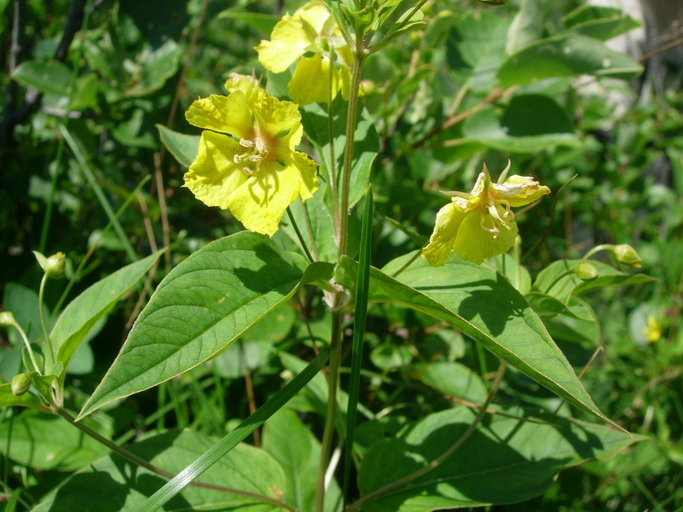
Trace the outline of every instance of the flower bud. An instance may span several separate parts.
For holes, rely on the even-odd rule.
[[[49,278],[58,279],[63,277],[64,275],[66,260],[64,253],[58,252],[48,257],[44,269],[45,272]]]
[[[27,392],[31,385],[31,380],[29,376],[25,373],[21,373],[16,375],[12,378],[10,386],[11,392],[14,396],[18,396],[22,395]]]
[[[627,244],[620,244],[615,246],[614,247],[614,253],[619,263],[631,267],[636,268],[640,268],[642,265],[642,260],[634,248]]]
[[[14,315],[9,311],[3,311],[1,312],[0,313],[0,326],[5,327],[10,327],[15,325],[16,321]]]
[[[574,268],[574,272],[577,277],[583,281],[591,281],[595,279],[599,276],[599,273],[595,266],[587,262],[581,262]]]

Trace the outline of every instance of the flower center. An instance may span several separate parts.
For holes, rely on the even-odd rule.
[[[245,174],[252,175],[257,173],[264,162],[275,159],[275,153],[272,149],[272,145],[268,144],[268,138],[256,130],[252,138],[242,138],[239,142],[242,151],[234,155],[233,160],[235,164],[242,165],[242,170]]]

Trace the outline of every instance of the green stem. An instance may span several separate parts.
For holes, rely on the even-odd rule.
[[[47,355],[49,359],[45,369],[47,373],[51,373],[49,369],[56,361],[55,355],[49,335],[45,319],[44,308],[44,289],[48,278],[46,273],[44,273],[40,284],[38,301],[40,321],[45,342],[48,348]]]
[[[337,177],[336,158],[334,144],[334,119],[333,96],[334,62],[335,52],[333,49],[330,53],[330,60],[328,92],[327,113],[327,123],[329,147],[329,161],[328,166],[330,185],[333,203],[333,220],[335,231],[339,235],[340,225],[339,192],[338,188]]]
[[[330,346],[330,358],[328,368],[328,398],[326,416],[321,449],[321,453],[317,477],[317,482],[315,502],[315,512],[322,512],[324,508],[325,488],[325,477],[330,458],[331,450],[333,443],[334,428],[337,411],[337,392],[339,380],[339,371],[341,362],[342,342],[343,333],[342,329],[343,325],[342,319],[343,313],[338,310],[333,312],[332,325],[332,336]]]
[[[19,333],[26,347],[31,362],[33,366],[34,371],[40,375],[42,375],[40,368],[37,363],[29,341],[23,329],[19,324],[15,322],[14,326]]]
[[[290,221],[298,239],[303,250],[310,264],[315,261],[308,248],[300,230],[293,215],[289,206],[288,206],[286,210]]]
[[[602,244],[597,246],[596,246],[586,253],[582,258],[582,260],[587,260],[592,256],[598,252],[611,249],[613,246],[610,244]]]
[[[316,244],[315,239],[312,228],[311,221],[306,203],[302,204],[304,220],[305,225],[307,233],[311,246],[311,250],[316,261],[320,261],[320,257],[318,249]]]
[[[416,252],[407,262],[394,273],[390,277],[395,278],[399,275],[404,271],[417,260],[422,253],[423,248],[422,248]]]
[[[54,412],[66,420],[81,431],[129,461],[163,477],[169,479],[173,479],[176,475],[166,471],[152,464],[131,452],[121,447],[80,422],[76,422],[75,420],[67,411],[60,407],[53,407]],[[202,488],[216,490],[249,497],[295,512],[295,509],[280,501],[266,496],[237,489],[195,481],[191,481],[189,485]]]
[[[439,466],[454,454],[472,434],[487,413],[488,406],[496,395],[506,369],[506,363],[502,362],[499,368],[494,381],[489,392],[478,413],[474,420],[452,446],[444,452],[440,456],[418,470],[371,493],[358,500],[344,510],[344,512],[349,512],[357,509],[367,502],[391,491],[424,475]]]
[[[546,295],[548,295],[551,289],[566,276],[573,274],[573,269],[570,269],[563,272],[559,275],[557,277],[547,288],[545,292]]]

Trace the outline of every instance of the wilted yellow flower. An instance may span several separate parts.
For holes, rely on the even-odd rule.
[[[659,323],[654,315],[648,315],[647,322],[647,326],[643,328],[643,333],[646,337],[646,341],[650,344],[656,342],[661,338],[662,330],[661,324]]]
[[[485,259],[508,251],[513,245],[518,232],[514,215],[509,208],[526,205],[550,193],[549,188],[541,185],[531,177],[513,175],[502,183],[510,167],[509,163],[497,183],[492,183],[486,165],[479,175],[474,187],[470,193],[452,192],[452,200],[438,212],[435,227],[428,244],[422,253],[430,265],[436,266],[443,265],[452,250],[463,259],[479,264]]]
[[[297,105],[271,97],[250,77],[233,75],[225,84],[230,96],[214,95],[194,101],[185,114],[189,124],[205,129],[201,135],[198,154],[184,178],[185,184],[197,198],[207,205],[227,209],[249,230],[272,236],[276,231],[286,208],[299,197],[305,202],[318,188],[316,163],[305,154],[294,149],[302,138],[303,130]]]
[[[292,15],[286,14],[274,27],[270,40],[263,40],[256,48],[259,55],[259,61],[269,70],[275,73],[285,72],[294,61],[298,61],[293,75],[288,85],[288,91],[291,99],[301,105],[317,102],[327,102],[334,98],[341,87],[343,96],[347,99],[350,83],[352,54],[330,12],[320,0],[314,0],[307,3]]]

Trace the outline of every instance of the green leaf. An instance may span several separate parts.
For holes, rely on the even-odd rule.
[[[111,455],[96,462],[86,469],[75,474],[42,500],[32,512],[72,512],[76,510],[84,512],[134,512],[165,481],[162,477],[143,468],[134,465],[117,455]],[[239,445],[203,475],[202,482],[241,490],[277,499],[285,489],[284,474],[278,463],[266,451],[247,445]],[[192,431],[187,430],[182,432],[174,431],[147,438],[126,448],[140,457],[169,472],[176,474],[202,453],[215,444],[216,440]],[[182,494],[170,502],[168,510],[192,510],[221,511],[241,509],[256,512],[282,512],[282,508],[266,503],[257,497],[196,487],[187,487]]]
[[[596,39],[577,34],[566,34],[542,40],[523,49],[512,55],[502,64],[497,74],[502,86],[506,87],[554,77],[575,76],[586,74],[598,77],[618,78],[628,80],[642,73],[642,66],[628,55],[612,50]]]
[[[18,406],[27,407],[39,410],[46,411],[48,410],[38,397],[28,392],[16,397],[11,391],[11,385],[8,383],[2,383],[0,386],[0,407],[5,406]],[[0,450],[4,449],[2,446]]]
[[[628,274],[618,270],[611,266],[595,260],[590,260],[591,265],[595,267],[599,274],[596,279],[586,282],[578,278],[572,271],[578,264],[586,260],[560,260],[552,263],[541,271],[534,282],[533,289],[552,296],[566,304],[571,296],[588,290],[618,285],[626,285],[644,283],[656,280],[652,277],[642,274]]]
[[[221,352],[270,311],[290,298],[301,284],[324,278],[329,266],[313,263],[306,273],[306,262],[299,254],[279,250],[267,237],[249,232],[243,232],[214,241],[191,255],[168,274],[161,283],[140,315],[115,361],[78,416],[83,417],[105,404],[159,384],[199,365]]]
[[[541,494],[547,489],[561,469],[595,458],[608,458],[633,443],[642,439],[602,426],[574,421],[562,417],[534,415],[516,410],[506,412],[524,414],[521,419],[492,415],[480,424],[454,455],[421,477],[364,504],[362,510],[369,512],[425,512],[444,509],[519,502]],[[376,444],[369,450],[360,468],[358,482],[363,496],[415,471],[441,455],[445,449],[461,437],[476,416],[476,411],[461,407],[430,415],[397,437]]]
[[[574,133],[574,129],[564,110],[551,98],[541,95],[520,95],[512,98],[507,106],[502,111],[492,106],[483,108],[468,118],[463,125],[463,144],[475,142],[497,150],[520,153],[531,153],[555,146],[580,147],[580,140]]]
[[[469,401],[478,404],[486,398],[487,391],[480,377],[466,366],[456,362],[439,361],[431,363],[420,363],[409,366],[406,370],[407,376],[420,381],[445,395]]]
[[[601,6],[594,6],[584,5],[569,13],[564,19],[565,26],[574,32],[605,41],[636,28],[641,27],[642,23],[635,19],[624,14],[621,9]]]
[[[247,11],[240,7],[234,7],[225,10],[218,14],[217,19],[236,19],[267,36],[271,33],[274,27],[279,20],[278,17],[268,14]]]
[[[354,206],[364,195],[367,188],[371,168],[379,150],[379,137],[373,121],[367,111],[363,110],[360,114],[354,136],[354,142],[349,199],[349,207]],[[302,122],[305,132],[317,146],[321,157],[325,174],[329,176],[330,162],[330,149],[328,127],[328,113],[326,108],[318,104],[311,104],[301,108]],[[345,132],[347,112],[345,102],[338,100],[333,103],[333,130],[335,135],[334,142],[335,162],[333,166],[337,173],[337,183],[341,189],[341,175],[346,137]]]
[[[81,468],[108,453],[109,449],[58,416],[48,415],[35,411],[26,411],[9,421],[4,421],[0,427],[0,449],[3,454],[24,465],[38,469],[48,470],[71,471]],[[111,436],[111,426],[96,422],[94,418],[90,418],[84,423],[106,437]]]
[[[282,408],[266,422],[263,434],[263,449],[275,458],[283,469],[285,474],[286,483],[283,500],[300,511],[314,510],[314,505],[320,453],[320,444],[309,428],[305,426],[296,414],[288,408]],[[334,478],[325,492],[325,511],[330,512],[338,509],[334,506],[339,501],[340,490]]]
[[[57,360],[63,363],[65,369],[74,353],[89,332],[137,282],[142,277],[146,274],[162,253],[158,252],[123,268],[92,285],[67,305],[55,324],[51,332],[50,337],[57,355]]]
[[[236,428],[207,450],[191,464],[183,469],[172,479],[150,497],[136,512],[152,512],[156,510],[175,496],[192,481],[220,461],[237,446],[243,440],[294,397],[313,377],[317,376],[322,368],[327,362],[329,354],[325,349],[312,361],[290,382]],[[251,460],[248,465],[260,470]],[[283,493],[279,492],[278,497]]]
[[[70,96],[74,79],[72,71],[65,65],[57,61],[51,60],[49,61],[26,61],[19,65],[11,77],[25,87],[32,87],[42,93],[58,96]]]
[[[389,263],[382,271],[372,268],[369,299],[376,301],[396,303],[422,312],[449,323],[522,372],[526,375],[576,406],[614,425],[597,407],[577,377],[564,355],[551,338],[541,320],[517,291],[500,275],[484,267],[465,262],[453,257],[442,267],[431,267],[421,258],[401,273],[397,280],[388,275],[400,268],[410,254]],[[335,270],[335,278],[338,283],[353,289],[356,263],[346,257]]]
[[[196,157],[198,152],[200,136],[183,134],[169,129],[162,125],[158,124],[156,126],[159,131],[160,139],[165,146],[182,166],[189,167]]]

